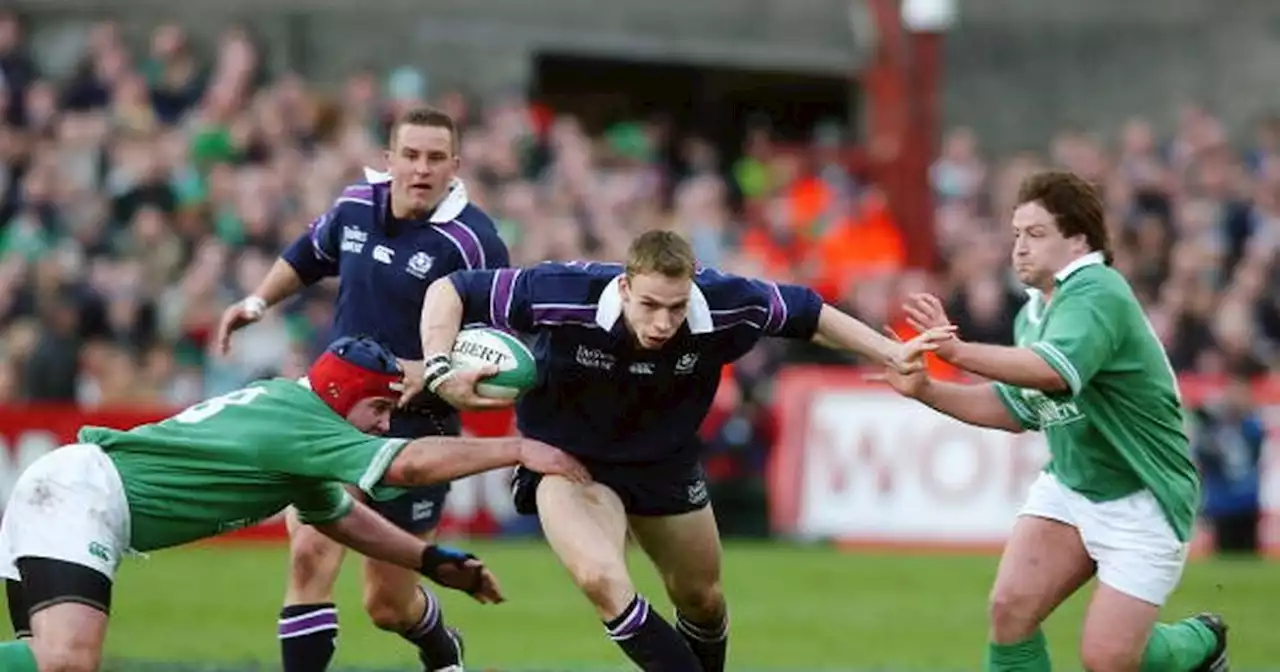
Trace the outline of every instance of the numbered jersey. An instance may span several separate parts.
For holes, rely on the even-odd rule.
[[[339,519],[352,509],[352,500],[341,483],[353,484],[377,500],[395,496],[401,491],[379,485],[384,473],[406,441],[376,437],[361,433],[327,407],[302,381],[275,378],[205,401],[163,421],[125,431],[85,426],[78,435],[81,442],[100,445],[116,465],[124,484],[131,515],[131,544],[135,550],[144,551],[182,544],[253,524],[269,517],[291,504],[296,505],[304,522],[321,524]]]
[[[1058,395],[997,385],[1002,400],[1025,427],[1044,431],[1052,456],[1047,469],[1063,484],[1093,501],[1112,501],[1146,488],[1152,492],[1174,530],[1185,542],[1189,537],[1197,506],[1199,482],[1190,454],[1176,379],[1163,348],[1124,277],[1104,264],[1100,255],[1088,255],[1058,274],[1058,285],[1048,303],[1034,293],[1017,317],[1015,332],[1017,343],[1038,353],[1066,382],[1070,390]]]

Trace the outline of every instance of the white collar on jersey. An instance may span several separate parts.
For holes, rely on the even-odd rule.
[[[434,224],[448,223],[457,218],[470,202],[465,185],[461,179],[454,177],[450,184],[449,190],[430,217],[429,221]],[[364,174],[366,181],[370,184],[389,184],[392,178],[389,173],[381,172],[369,167],[364,167]]]
[[[1054,277],[1056,282],[1061,283],[1077,271],[1088,266],[1105,264],[1105,257],[1103,253],[1095,251],[1085,254],[1071,262],[1058,272]]]
[[[1060,284],[1080,269],[1094,265],[1105,264],[1105,255],[1101,252],[1091,252],[1080,257],[1070,263],[1054,275],[1056,284]],[[1029,297],[1029,302],[1027,314],[1032,323],[1040,323],[1043,295],[1042,290],[1035,288],[1027,288],[1026,291]]]
[[[606,286],[599,298],[595,319],[597,324],[605,329],[612,329],[622,314],[622,304],[620,292],[620,282],[623,276],[619,275]],[[714,329],[711,312],[705,296],[696,283],[691,286],[689,305],[686,320],[692,333],[697,334],[711,333]]]
[[[1055,282],[1060,284],[1066,280],[1073,274],[1081,269],[1086,267],[1105,263],[1105,258],[1103,252],[1090,252],[1076,259],[1057,272],[1054,276]],[[1036,288],[1027,288],[1026,291],[1029,296],[1038,297],[1042,292]]]

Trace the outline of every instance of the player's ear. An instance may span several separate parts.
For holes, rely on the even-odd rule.
[[[630,289],[628,279],[628,278],[625,274],[619,278],[619,291],[620,297],[624,300],[628,298]]]

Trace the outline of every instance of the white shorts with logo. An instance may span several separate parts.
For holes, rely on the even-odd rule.
[[[130,540],[130,515],[122,481],[112,461],[99,446],[91,444],[73,444],[58,448],[31,464],[17,480],[0,522],[0,577],[19,580],[16,560],[25,557],[51,558],[91,568],[112,579]]]
[[[1065,523],[1076,528],[1090,557],[1096,562],[1098,580],[1115,590],[1158,606],[1163,604],[1179,582],[1187,557],[1189,545],[1179,540],[1152,493],[1146,489],[1116,500],[1105,502],[1092,502],[1082,495],[1064,486],[1051,474],[1044,472],[1032,484],[1026,501],[1019,515],[1040,517]]]

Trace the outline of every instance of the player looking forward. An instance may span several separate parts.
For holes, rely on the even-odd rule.
[[[369,335],[388,345],[407,368],[421,359],[417,322],[426,289],[432,281],[456,270],[506,267],[509,253],[488,216],[468,200],[464,184],[454,176],[459,165],[457,132],[451,117],[427,107],[405,113],[392,128],[386,158],[390,176],[371,175],[370,183],[353,185],[285,251],[252,296],[226,310],[219,328],[219,343],[225,352],[232,331],[260,317],[263,310],[326,276],[339,276],[339,288],[332,337]],[[313,528],[299,525],[292,512],[288,518],[291,537],[289,581],[278,627],[284,672],[324,672],[333,656],[339,627],[332,593],[344,555],[343,548]],[[461,645],[440,616],[440,605],[433,595],[420,586],[417,574],[373,559],[364,560],[364,608],[377,627],[398,633],[416,646],[427,671],[461,664]],[[448,483],[410,490],[393,500],[371,502],[373,509],[404,530],[430,540],[442,514]],[[430,394],[392,415],[390,436],[458,435],[462,427],[456,410]]]
[[[982,385],[962,385],[933,381],[923,374],[888,374],[889,382],[901,393],[967,423],[1014,432],[1037,430],[1045,433],[1052,459],[1034,483],[1005,547],[991,596],[987,671],[1049,671],[1051,667],[1040,623],[1093,576],[1099,580],[1086,612],[1080,651],[1084,668],[1093,671],[1219,672],[1227,669],[1227,628],[1219,616],[1203,614],[1170,624],[1157,623],[1160,608],[1181,578],[1197,508],[1199,482],[1189,452],[1177,382],[1161,345],[1123,275],[1110,267],[1110,251],[1102,201],[1093,187],[1069,172],[1038,173],[1022,183],[1013,217],[1013,266],[1031,296],[1015,320],[1016,348],[955,341],[940,342],[937,354],[954,365],[996,382]],[[916,328],[939,328],[950,323],[937,297],[918,295],[906,305]]]
[[[373,500],[386,500],[404,489],[521,463],[586,480],[586,470],[569,455],[531,440],[433,437],[410,440],[371,436],[385,431],[403,388],[403,373],[391,352],[369,339],[340,339],[310,367],[307,378],[266,380],[193,406],[161,422],[123,431],[87,426],[78,433],[80,443],[59,448],[31,464],[17,481],[0,526],[0,576],[6,577],[10,616],[19,641],[0,643],[0,670],[7,672],[92,672],[98,669],[110,609],[113,578],[122,554],[181,545],[259,522],[292,504],[303,521],[336,542],[489,602],[502,600],[496,580],[476,558],[438,547],[402,531],[353,498],[341,484],[353,485]]]
[[[608,635],[644,670],[722,672],[726,660],[728,616],[721,585],[721,547],[700,461],[702,449],[697,433],[715,395],[723,366],[745,354],[764,336],[805,339],[833,348],[851,350],[908,373],[923,365],[918,356],[941,334],[930,333],[907,345],[897,343],[824,303],[814,291],[698,269],[689,243],[674,233],[653,230],[632,241],[626,264],[544,264],[526,269],[457,272],[431,285],[422,315],[425,385],[459,407],[493,403],[475,398],[474,383],[451,372],[448,356],[461,324],[479,322],[534,335],[539,381],[519,402],[517,413],[520,433],[561,448],[584,461],[596,482],[587,486],[530,468],[516,471],[513,495],[518,512],[538,515],[550,545],[605,624]],[[623,554],[628,528],[655,564],[676,609],[675,629],[634,589]]]

